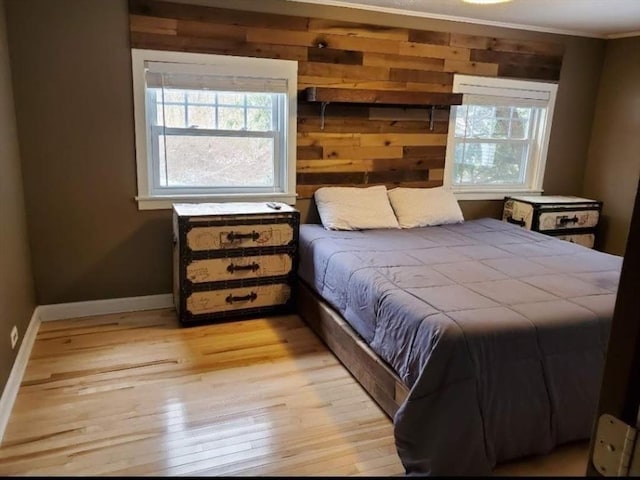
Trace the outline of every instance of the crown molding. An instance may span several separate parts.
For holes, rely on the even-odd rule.
[[[640,37],[640,31],[634,31],[636,32],[631,32],[614,34],[610,34],[605,37],[608,39],[618,39],[623,38]]]
[[[532,31],[544,33],[604,39],[611,38],[611,36],[589,32],[550,28],[531,25],[487,20],[467,17],[448,15],[427,12],[407,10],[389,7],[385,7],[374,5],[357,4],[339,0],[287,0],[287,1],[320,5],[372,11],[389,14],[398,15],[411,16],[462,23],[466,23],[505,28]]]

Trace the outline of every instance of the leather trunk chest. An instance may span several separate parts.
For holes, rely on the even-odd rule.
[[[299,227],[299,211],[285,204],[276,204],[257,203],[244,203],[174,204],[173,211],[173,290],[175,306],[181,322],[185,324],[243,318],[281,313],[290,313],[293,309],[293,285],[297,264],[297,250]]]
[[[569,196],[519,196],[505,197],[502,220],[516,224],[530,230],[539,232],[588,247],[593,248],[595,243],[596,233],[602,207],[602,202],[585,198]]]

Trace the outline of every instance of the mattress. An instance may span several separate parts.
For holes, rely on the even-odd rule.
[[[557,445],[590,436],[599,396],[599,389],[621,266],[621,258],[488,218],[434,227],[356,231],[328,231],[320,225],[301,224],[298,276],[330,304],[410,388],[409,395],[394,417],[394,429],[398,454],[409,474],[453,475],[487,475],[497,463],[527,455],[547,453]]]

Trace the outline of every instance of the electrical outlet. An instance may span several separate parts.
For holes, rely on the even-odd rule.
[[[14,349],[18,341],[18,336],[19,338],[17,327],[15,326],[13,326],[10,336],[11,338],[11,345],[12,349]]]

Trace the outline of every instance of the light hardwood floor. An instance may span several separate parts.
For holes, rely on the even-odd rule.
[[[292,315],[180,328],[173,309],[128,313],[42,323],[0,449],[0,475],[285,475],[342,475],[391,476],[405,473],[394,449],[392,422],[297,315]],[[552,456],[500,466],[495,475],[584,475],[587,444],[569,446]]]

